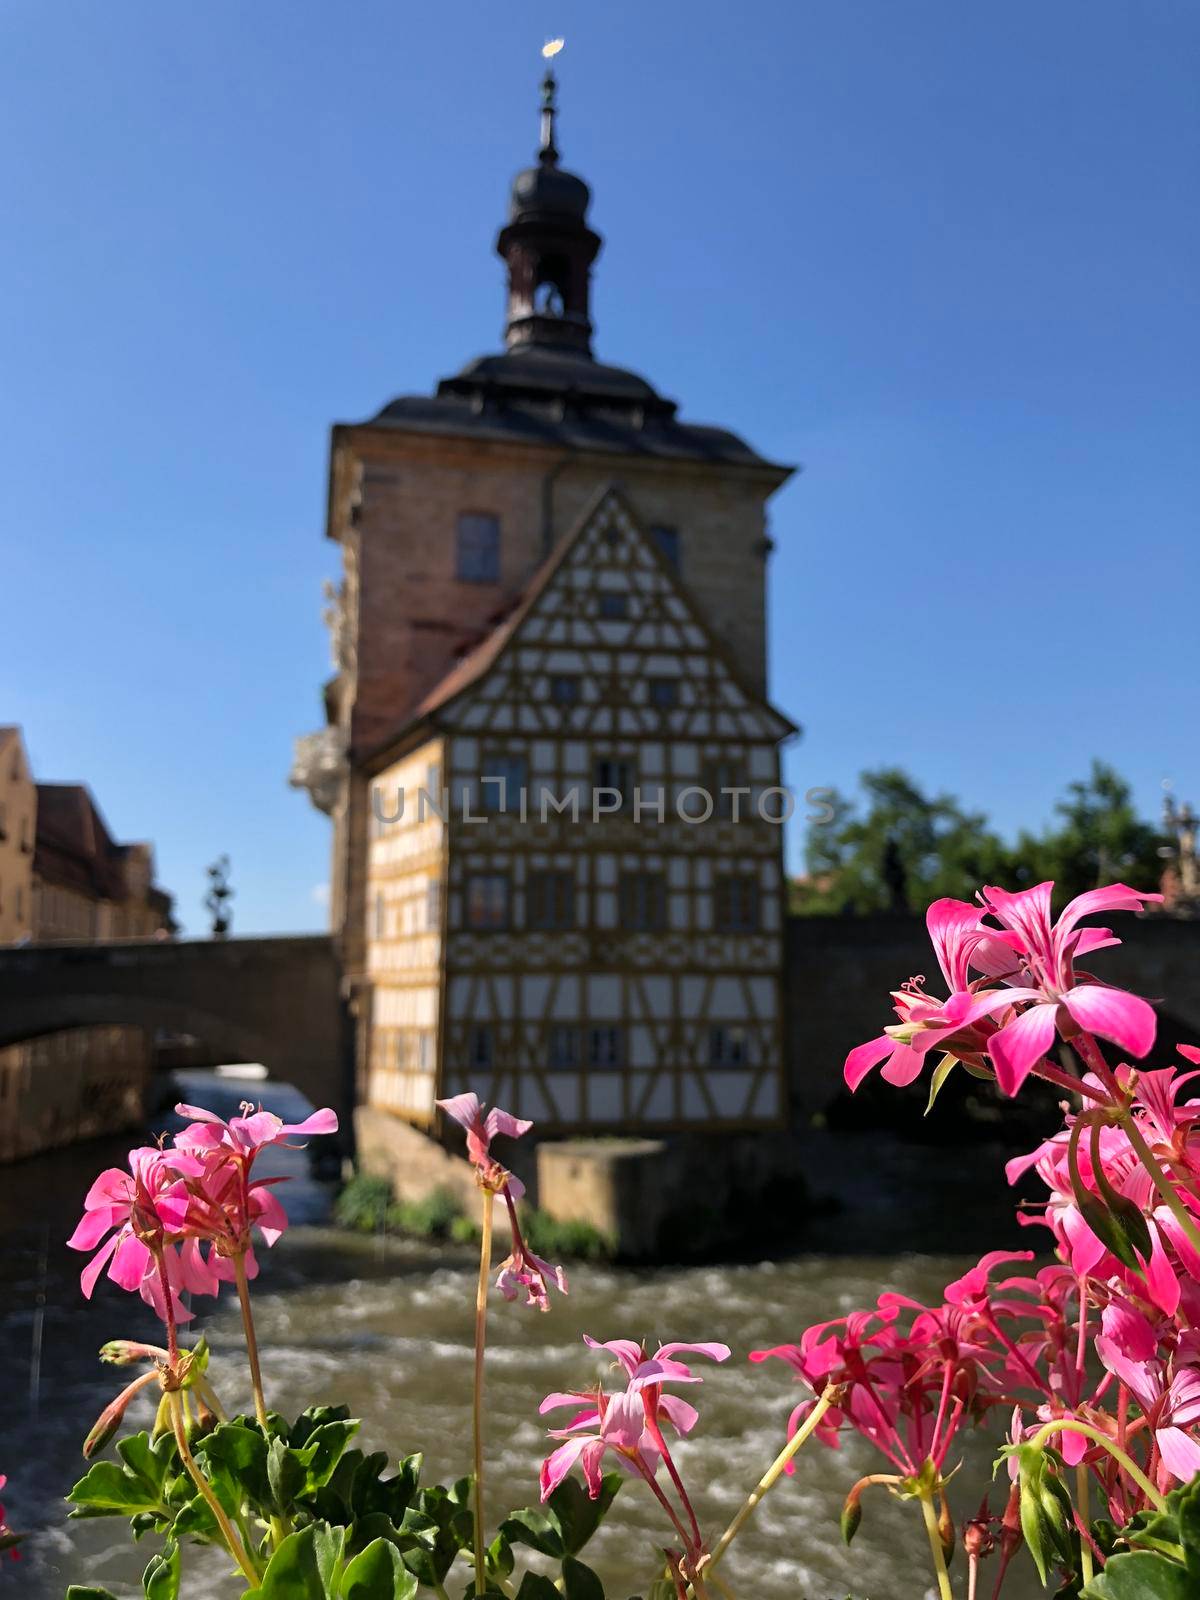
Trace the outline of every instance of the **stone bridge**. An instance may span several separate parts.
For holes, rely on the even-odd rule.
[[[825,1107],[842,1088],[842,1067],[848,1050],[879,1033],[893,1019],[888,994],[910,976],[925,974],[933,991],[939,993],[940,971],[921,918],[876,915],[859,917],[789,917],[785,982],[788,1011],[788,1049],[794,1111],[802,1118]],[[1151,1060],[1162,1066],[1172,1059],[1176,1042],[1200,1043],[1200,921],[1112,914],[1111,927],[1124,942],[1119,947],[1097,953],[1083,964],[1097,976],[1159,1003],[1159,1041]]]
[[[131,941],[81,945],[59,944],[0,948],[0,1047],[79,1025],[119,1023],[194,1035],[204,1042],[211,1061],[258,1061],[274,1076],[294,1084],[316,1104],[333,1106],[348,1127],[353,1103],[353,1071],[337,956],[332,941],[323,935],[178,942]]]

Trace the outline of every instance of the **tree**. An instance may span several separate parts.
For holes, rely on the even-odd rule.
[[[1060,821],[1037,835],[1025,830],[1011,848],[996,835],[984,813],[965,811],[956,798],[945,794],[928,797],[908,775],[896,767],[866,771],[860,779],[866,809],[835,791],[830,801],[834,814],[828,822],[811,824],[806,847],[807,876],[793,885],[791,910],[804,914],[900,912],[922,913],[931,900],[944,896],[972,900],[978,888],[990,882],[1014,889],[1052,879],[1059,903],[1100,884],[1121,880],[1140,888],[1154,888],[1161,874],[1163,834],[1135,814],[1130,786],[1108,765],[1095,761],[1088,779],[1071,783],[1054,810]]]
[[[1159,828],[1140,818],[1134,809],[1131,787],[1112,767],[1096,759],[1087,780],[1072,782],[1054,810],[1062,822],[1039,836],[1022,833],[1012,854],[1014,885],[1024,886],[1051,878],[1056,884],[1056,898],[1064,901],[1102,884],[1122,881],[1147,890],[1157,885],[1164,865],[1160,849],[1169,843]]]
[[[811,826],[806,850],[807,880],[796,887],[794,909],[808,913],[845,912],[859,914],[884,911],[921,912],[931,899],[947,895],[967,898],[981,882],[994,880],[1006,860],[1003,844],[988,828],[984,814],[965,812],[954,797],[943,794],[929,798],[901,769],[888,768],[865,772],[860,781],[866,800],[865,815],[848,798],[835,792],[831,800],[833,819]]]

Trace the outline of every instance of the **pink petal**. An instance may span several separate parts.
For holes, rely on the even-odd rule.
[[[492,1108],[486,1117],[485,1128],[488,1141],[498,1135],[516,1138],[521,1137],[532,1128],[533,1122],[518,1118],[499,1108]]]
[[[576,1438],[565,1441],[543,1461],[540,1474],[540,1497],[544,1502],[567,1475],[579,1457],[588,1441],[583,1438]]]
[[[86,1212],[67,1242],[68,1247],[79,1250],[91,1250],[97,1245],[107,1232],[128,1214],[128,1207],[111,1206]]]
[[[894,1086],[903,1087],[914,1081],[920,1074],[925,1064],[924,1055],[911,1047],[900,1044],[895,1044],[890,1057],[881,1070],[883,1079]]]
[[[1155,1435],[1162,1461],[1172,1475],[1182,1483],[1190,1482],[1200,1470],[1200,1445],[1188,1434],[1178,1427],[1159,1428]]]
[[[870,1070],[883,1060],[891,1055],[896,1047],[895,1042],[885,1034],[855,1048],[848,1054],[844,1066],[844,1079],[851,1092],[855,1091]]]
[[[437,1107],[469,1131],[480,1127],[482,1120],[482,1106],[476,1093],[471,1092],[436,1101]]]
[[[1034,1066],[1045,1056],[1053,1044],[1056,1032],[1055,1021],[1057,1006],[1039,1003],[1009,1023],[988,1041],[988,1051],[996,1071],[997,1082],[1003,1093],[1011,1097],[1016,1094]]]
[[[616,1357],[628,1374],[632,1375],[643,1359],[643,1348],[636,1341],[619,1339],[602,1342],[594,1340],[590,1335],[584,1334],[582,1339],[589,1348],[607,1350]]]
[[[581,1456],[581,1464],[589,1495],[593,1500],[599,1498],[603,1488],[602,1473],[602,1461],[605,1447],[600,1440],[590,1440],[584,1446]]]
[[[200,1107],[178,1102],[174,1109],[178,1115],[196,1121],[216,1125],[222,1127],[226,1126],[224,1120],[210,1111]]]
[[[656,1358],[670,1358],[680,1352],[688,1352],[700,1354],[716,1362],[724,1362],[730,1357],[731,1351],[729,1346],[719,1342],[697,1343],[683,1343],[677,1342],[660,1346],[656,1353]]]
[[[111,1280],[126,1290],[133,1291],[139,1288],[152,1262],[151,1252],[143,1242],[130,1233],[120,1238],[107,1274]]]
[[[1153,1007],[1145,1000],[1121,990],[1098,984],[1086,984],[1075,987],[1063,996],[1063,1003],[1074,1021],[1081,1027],[1110,1040],[1137,1058],[1147,1055],[1154,1042],[1158,1022]]]
[[[284,1124],[282,1131],[289,1136],[307,1135],[311,1136],[335,1134],[339,1128],[339,1120],[335,1111],[330,1108],[323,1108],[316,1111],[299,1124]]]
[[[951,898],[942,898],[931,903],[926,914],[927,930],[934,946],[942,973],[951,991],[967,988],[969,957],[980,935],[981,910],[978,906]]]
[[[130,1173],[116,1168],[110,1168],[100,1173],[90,1187],[84,1201],[84,1211],[91,1211],[100,1207],[116,1205],[128,1209],[134,1197],[134,1185]]]
[[[681,1436],[688,1435],[698,1420],[698,1411],[680,1397],[669,1394],[662,1394],[659,1407],[660,1412],[666,1416]]]
[[[96,1282],[105,1264],[116,1248],[119,1235],[113,1234],[81,1272],[81,1288],[85,1298],[91,1299]]]

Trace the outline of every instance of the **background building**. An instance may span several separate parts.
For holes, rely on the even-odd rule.
[[[146,842],[115,843],[89,790],[82,784],[34,784],[19,727],[0,728],[0,944],[87,943],[173,935],[172,898],[154,884],[153,848]],[[142,1116],[143,1092],[150,1069],[152,1041],[141,1027],[118,1022],[63,1028],[0,1050],[0,1160],[9,1160],[54,1146],[139,1125]]]
[[[344,576],[329,598],[336,675],[325,685],[326,728],[299,742],[293,778],[333,820],[332,919],[358,1015],[360,1098],[424,1123],[437,1093],[469,1084],[565,1128],[775,1123],[781,1116],[781,828],[717,815],[700,828],[670,817],[678,789],[708,782],[759,792],[778,783],[777,744],[792,728],[766,704],[766,502],[790,475],[727,430],[680,421],[675,405],[634,372],[598,363],[592,354],[591,269],[602,243],[588,223],[589,186],[558,164],[553,77],[546,76],[538,163],[517,176],[497,246],[509,279],[504,352],[475,360],[431,395],[397,398],[369,422],[333,428],[327,534],[341,545]],[[461,821],[462,801],[482,803],[481,779],[499,772],[534,795],[549,786],[616,789],[622,806],[590,828],[501,816],[482,828]],[[447,816],[373,821],[372,785],[389,815],[393,789],[426,781],[450,795]],[[666,789],[668,821],[633,820],[633,788]]]
[[[33,914],[33,868],[36,795],[20,727],[0,725],[0,944],[17,942],[30,936]]]

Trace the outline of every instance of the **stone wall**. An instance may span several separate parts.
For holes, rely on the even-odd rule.
[[[888,995],[909,977],[924,973],[935,993],[941,976],[922,918],[881,915],[862,917],[790,917],[785,950],[785,1000],[793,1118],[803,1124],[842,1090],[842,1067],[848,1050],[877,1034],[893,1019]],[[1200,921],[1118,915],[1113,917],[1113,929],[1124,941],[1119,948],[1098,953],[1086,963],[1096,975],[1160,1003],[1160,1038],[1168,1055],[1177,1039],[1200,1041]]]
[[[141,1124],[145,1089],[150,1071],[150,1043],[142,1029],[121,1024],[67,1029],[0,1050],[0,1163],[85,1140],[136,1128]]]

